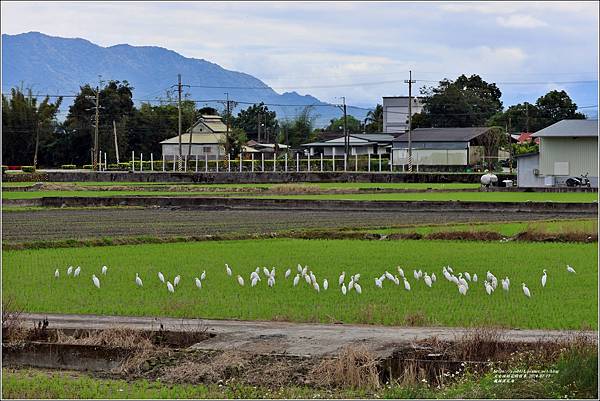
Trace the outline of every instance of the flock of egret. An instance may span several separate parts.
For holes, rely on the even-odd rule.
[[[472,275],[468,272],[460,272],[456,275],[451,266],[443,266],[442,274],[446,280],[456,285],[460,295],[466,295],[469,290],[478,280],[477,274]],[[322,290],[327,291],[330,285],[326,278],[322,280],[321,286],[315,274],[308,267],[298,264],[297,273],[293,280],[293,287],[298,286],[302,279],[318,293]],[[382,289],[385,279],[398,287],[402,281],[406,291],[411,291],[411,286],[405,275],[404,270],[398,265],[396,275],[386,270],[381,276],[374,278],[376,288]],[[350,275],[346,286],[346,271],[339,276],[338,285],[343,296],[353,290],[358,294],[362,294],[362,287],[359,283],[360,273]],[[432,288],[437,281],[435,273],[430,274],[421,270],[413,270],[414,279],[418,281],[422,279],[427,287]],[[491,295],[498,286],[498,278],[488,270],[483,285],[487,294]],[[173,283],[165,279],[163,273],[159,271],[158,278],[167,288],[170,293],[174,293],[181,280],[181,275],[174,276]],[[275,266],[270,270],[263,266],[262,273],[267,281],[268,287],[273,287],[276,282],[276,271]],[[258,266],[249,276],[250,286],[255,287],[261,280],[261,270]],[[81,271],[81,267],[74,268],[70,265],[66,271],[67,276],[79,277]],[[501,287],[505,292],[509,292],[510,284],[509,276],[500,280]],[[198,289],[202,289],[202,283],[206,278],[206,270],[199,277],[195,277],[195,284]],[[547,282],[547,270],[543,269],[540,286],[545,287]],[[525,297],[531,297],[531,290],[522,282],[522,289]],[[92,282],[96,288],[100,289],[100,279],[92,273]],[[135,278],[135,284],[139,287],[143,287],[143,281],[137,272]],[[233,277],[233,271],[229,265],[225,263],[226,276]],[[240,275],[236,275],[237,281],[240,286],[245,286],[245,279]],[[287,269],[283,275],[286,281],[292,274],[292,269]],[[568,273],[574,274],[577,272],[568,264],[566,269]],[[102,266],[101,274],[106,276],[108,270],[107,266]],[[57,279],[61,276],[58,268],[53,276]]]

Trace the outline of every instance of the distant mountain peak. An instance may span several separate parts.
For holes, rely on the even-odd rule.
[[[39,93],[75,94],[85,83],[96,84],[99,75],[105,80],[128,81],[134,88],[134,99],[138,104],[140,99],[159,99],[177,80],[177,74],[181,74],[184,84],[194,85],[188,89],[192,99],[197,100],[199,105],[208,105],[222,109],[222,101],[228,93],[230,99],[240,103],[236,111],[262,101],[279,115],[296,115],[304,105],[315,104],[319,105],[317,125],[326,125],[331,118],[338,117],[340,113],[338,108],[321,101],[309,94],[301,95],[294,91],[279,94],[258,78],[246,73],[228,70],[205,59],[189,58],[174,51],[158,46],[136,46],[125,43],[104,47],[82,38],[65,38],[52,36],[39,32],[28,32],[14,35],[2,34],[3,55],[2,64],[3,92],[20,83],[33,86]],[[363,119],[368,110],[349,107],[349,113]],[[62,109],[68,110],[68,98],[63,104]]]

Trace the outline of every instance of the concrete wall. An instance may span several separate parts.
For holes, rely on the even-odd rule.
[[[404,133],[408,128],[407,119],[408,121],[408,97],[404,96],[400,96],[396,97],[383,97],[383,127],[385,133]],[[423,104],[419,98],[413,96],[412,113],[413,115],[422,111]]]
[[[540,143],[540,166],[539,168],[541,176],[561,176],[565,178],[569,176],[577,176],[588,173],[590,178],[595,177],[596,186],[597,186],[598,168],[598,137],[542,137]],[[555,174],[556,162],[564,162],[568,163],[568,171],[564,174]]]
[[[41,171],[32,174],[3,174],[3,180],[9,182],[74,182],[78,181],[87,182],[93,181],[108,182],[164,182],[187,183],[282,183],[305,182],[365,182],[384,183],[388,182],[435,183],[480,183],[481,173],[435,173],[369,172],[272,172],[256,173],[246,172],[242,173],[234,172],[185,173],[173,172],[123,172]],[[497,174],[500,181],[515,178],[507,174]]]

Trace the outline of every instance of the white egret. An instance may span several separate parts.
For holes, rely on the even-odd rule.
[[[432,286],[432,281],[431,277],[426,274],[425,273],[424,280],[425,284],[429,287],[431,288]]]
[[[301,273],[302,271],[302,267],[300,263],[299,265],[298,263],[297,268],[298,273]]]
[[[400,281],[398,277],[396,276],[394,276],[394,280],[395,278],[394,283],[397,285],[401,284],[400,283]]]
[[[165,279],[163,274],[159,271],[158,274],[159,280],[163,283],[165,283]]]
[[[287,279],[291,274],[291,269],[288,269],[285,273],[285,278]]]
[[[420,276],[419,277],[419,273],[415,270],[413,270],[413,274],[415,279],[418,280]]]
[[[239,275],[237,276],[237,280],[240,286],[244,286],[244,282],[243,278]]]
[[[308,266],[305,266],[302,271],[302,275],[306,275],[306,274],[308,270]]]
[[[464,274],[465,278],[469,281],[471,281],[471,277],[470,273],[466,272]]]
[[[199,288],[197,289],[201,289],[202,288],[202,284],[201,279],[200,279],[196,277],[195,280],[195,285]]]
[[[546,269],[543,269],[543,277],[542,275],[541,281],[542,287],[545,287],[547,279],[547,273]]]
[[[251,283],[251,287],[257,286],[256,285],[258,281],[257,277],[256,276],[252,278]]]
[[[136,273],[136,280],[135,278],[136,284],[137,286],[142,287],[143,285],[142,279],[140,278],[138,273]]]
[[[354,286],[355,291],[359,294],[363,293],[362,292],[362,289],[360,285],[361,284],[355,283]]]
[[[525,283],[522,283],[523,293],[524,291],[525,296],[530,297],[531,297],[530,290],[526,287]]]
[[[502,287],[504,291],[508,291],[509,289],[509,283],[506,279],[502,279],[501,281]]]
[[[309,275],[304,275],[305,280],[307,284],[311,284],[312,282],[312,281]]]
[[[477,282],[478,280],[477,274],[474,274],[472,278],[472,280],[473,282]]]
[[[268,283],[269,287],[273,287],[275,283],[275,281],[274,277],[270,276],[269,275]]]
[[[75,270],[73,274],[73,277],[78,277],[81,271],[81,269],[79,265]]]
[[[320,292],[320,288],[318,283],[316,282],[314,282],[313,285],[314,289],[318,292]]]
[[[346,295],[347,291],[346,287],[344,283],[342,283],[342,285],[341,290],[343,295]]]
[[[326,290],[328,289],[328,280],[326,279],[324,279],[323,284],[323,289]]]
[[[403,269],[399,266],[398,265],[397,269],[400,275],[400,276],[404,278],[404,273]]]
[[[73,270],[73,266],[69,266],[69,268],[67,270],[67,275],[69,276],[71,275]]]
[[[102,274],[105,275],[106,275],[107,271],[107,266],[103,266],[101,270]]]
[[[316,281],[316,277],[312,271],[311,271],[309,275],[310,277],[311,282],[314,284]]]
[[[167,282],[167,288],[169,292],[174,293],[174,287],[168,280]]]
[[[467,289],[467,287],[462,284],[461,283],[458,287],[459,291],[460,294],[465,295],[466,295]]]
[[[55,278],[59,278],[60,274],[58,269],[56,269],[54,275]]]
[[[355,284],[356,283],[352,280],[354,279],[351,279],[348,286],[348,291],[352,290]]]
[[[272,267],[272,269],[270,273],[271,276],[274,277],[275,277],[275,267]]]
[[[94,285],[98,288],[100,288],[100,282],[98,278],[94,275],[92,275],[92,280]]]
[[[492,295],[491,294],[493,290],[492,286],[486,281],[485,280],[484,284],[486,291],[488,295]]]
[[[436,282],[437,279],[435,273],[433,273],[432,272],[431,277],[432,282]]]
[[[297,274],[294,279],[293,284],[294,287],[298,285],[296,284],[298,284],[300,279],[300,275],[298,274]]]
[[[404,286],[407,291],[410,291],[411,289],[410,285],[406,278],[404,278]]]
[[[375,285],[380,288],[382,288],[382,282],[379,278],[375,278]]]
[[[361,275],[359,274],[355,274],[353,277],[355,282],[357,282],[360,278]]]
[[[491,281],[493,276],[490,271],[487,271],[486,273],[486,277],[487,281]]]
[[[341,285],[344,283],[345,277],[345,273],[346,275],[345,270],[339,277],[339,285]]]
[[[180,275],[177,275],[174,279],[173,285],[176,286],[179,284],[181,278]]]
[[[497,278],[494,276],[492,276],[492,279],[491,284],[494,290],[497,288],[498,282]]]
[[[575,272],[574,268],[569,265],[567,265],[567,271],[571,273],[576,273],[576,270]]]
[[[447,269],[450,273],[453,273],[453,270],[448,264]]]
[[[205,280],[206,276],[206,271],[204,270],[200,277],[200,280]]]
[[[228,264],[225,264],[226,270],[226,272],[228,276],[232,276],[232,271]]]
[[[385,277],[391,281],[395,281],[393,275],[387,271],[385,271]]]

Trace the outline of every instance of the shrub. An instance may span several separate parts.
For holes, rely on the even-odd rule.
[[[91,169],[89,170],[93,169],[93,165],[83,165],[83,169]]]
[[[130,169],[131,167],[131,163],[129,162],[120,162],[116,165],[120,168],[123,169]]]
[[[34,166],[22,166],[21,169],[24,172],[28,173],[32,173],[36,171],[36,170]]]
[[[3,165],[2,166],[2,173],[6,173],[4,172],[9,168],[7,166]]]
[[[64,164],[66,165],[61,165],[61,168],[64,169],[76,169],[77,167],[76,165],[70,164]]]

